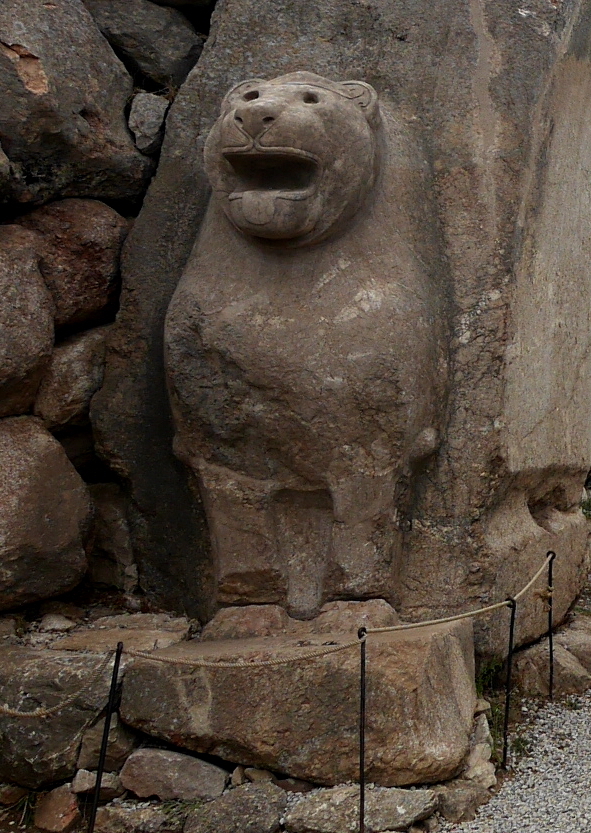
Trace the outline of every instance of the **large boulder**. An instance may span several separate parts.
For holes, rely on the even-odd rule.
[[[61,446],[35,417],[15,417],[0,421],[0,610],[51,597],[74,588],[86,572],[87,564],[83,543],[90,522],[91,506],[87,488],[67,458]]]
[[[41,272],[53,296],[56,308],[55,326],[90,324],[114,301],[118,290],[120,251],[128,230],[128,222],[112,208],[97,200],[67,199],[52,203],[21,217],[18,221],[21,225],[39,232],[42,237],[38,245]]]
[[[229,0],[216,10],[208,46],[171,107],[158,171],[126,248],[121,309],[103,387],[92,409],[101,451],[130,483],[136,514],[131,530],[141,553],[144,588],[153,596],[209,617],[215,564],[201,558],[202,581],[195,581],[195,554],[204,548],[198,497],[171,454],[172,433],[162,356],[162,320],[201,225],[208,194],[200,153],[227,89],[247,78],[265,78],[305,69],[338,81],[357,79],[374,84],[383,107],[410,138],[410,157],[397,157],[401,182],[408,182],[412,152],[423,154],[424,191],[401,194],[411,207],[391,243],[422,254],[435,245],[434,276],[450,303],[443,313],[452,370],[439,449],[417,473],[408,495],[409,509],[400,519],[403,535],[400,574],[392,576],[400,615],[419,620],[473,608],[517,592],[535,571],[549,548],[557,551],[555,609],[557,619],[564,616],[584,580],[588,525],[579,510],[580,493],[591,461],[588,415],[591,409],[589,238],[583,231],[591,218],[586,172],[591,163],[590,127],[585,92],[591,84],[591,37],[584,7],[551,3],[530,16],[506,2],[465,5],[449,0],[405,5],[320,3],[294,4],[288,0]],[[546,605],[533,593],[521,602],[516,637],[520,644],[539,637],[546,627]],[[477,639],[480,650],[501,655],[506,649],[506,619],[501,614],[477,623]],[[435,220],[421,220],[431,199]],[[338,262],[325,278],[338,281]],[[392,281],[403,280],[404,272],[393,271]],[[301,38],[301,31],[314,31],[315,38]],[[436,227],[441,235],[435,240],[427,234]],[[218,429],[231,431],[230,417]]]
[[[125,673],[120,717],[134,728],[198,752],[217,755],[233,762],[262,767],[329,786],[358,778],[359,652],[357,646],[309,660],[276,665],[248,666],[249,661],[270,661],[351,640],[351,634],[314,636],[285,637],[197,642],[193,640],[157,653],[173,661],[169,664],[136,659]],[[456,624],[370,636],[367,648],[368,673],[366,755],[368,780],[386,786],[431,782],[451,778],[461,767],[468,750],[475,702],[473,671],[472,625],[465,621]],[[191,661],[239,659],[246,661],[246,668],[190,668]],[[188,662],[190,666],[175,665],[174,660]]]
[[[0,117],[0,143],[12,167],[12,195],[22,202],[43,201],[55,196],[89,196],[116,199],[137,196],[143,189],[151,172],[151,163],[137,151],[127,130],[124,111],[132,90],[132,79],[101,34],[81,0],[58,0],[52,3],[42,3],[37,0],[5,0],[0,7],[0,85],[3,89],[3,105]]]
[[[54,339],[54,303],[39,269],[39,258],[37,252],[40,240],[37,234],[15,225],[0,226],[0,294],[2,301],[0,308],[0,416],[25,413],[30,409],[42,375],[51,355]]]
[[[184,15],[173,9],[158,6],[148,0],[126,0],[125,4],[117,0],[83,0],[100,30],[116,51],[126,59],[134,69],[139,70],[153,80],[165,86],[178,87],[184,80],[196,62],[202,50],[203,42]]]
[[[54,652],[14,646],[0,649],[0,687],[3,703],[14,709],[25,712],[41,707],[53,708],[80,690],[79,696],[55,714],[45,717],[26,718],[0,715],[0,778],[34,789],[74,776],[81,735],[89,724],[95,721],[106,702],[109,688],[109,669],[94,679],[104,656],[99,656]]]

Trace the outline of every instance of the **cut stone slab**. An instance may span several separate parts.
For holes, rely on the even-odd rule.
[[[54,302],[41,274],[37,251],[40,239],[38,235],[17,225],[0,225],[0,294],[2,301],[0,308],[0,417],[27,412],[32,404],[42,375],[51,355],[54,339]]]
[[[285,816],[285,829],[291,833],[340,833],[357,830],[359,821],[359,786],[340,786],[329,790],[323,790],[300,800]],[[366,824],[368,829],[374,832],[407,830],[414,822],[423,820],[432,815],[437,808],[438,800],[436,793],[431,790],[410,790],[375,788],[366,790],[365,799]]]
[[[162,800],[175,799],[184,801],[211,800],[220,797],[229,778],[229,774],[221,768],[200,759],[181,753],[163,749],[142,748],[133,752],[127,760],[120,774],[122,785],[140,797],[156,796]]]
[[[246,784],[233,789],[217,799],[190,812],[183,833],[276,833],[280,828],[280,822],[287,804],[287,796],[283,790],[271,784]]]
[[[37,828],[52,833],[68,833],[76,824],[81,817],[76,796],[71,791],[68,783],[51,791],[40,799],[35,808],[34,823]]]
[[[90,325],[114,299],[118,289],[119,263],[122,245],[128,231],[128,222],[112,208],[97,200],[83,199],[67,199],[54,202],[19,218],[18,224],[40,233],[38,252],[41,257],[40,268],[44,279],[53,297],[56,308],[55,326],[85,323]]]
[[[41,3],[36,0],[4,0],[0,6],[0,77],[5,99],[0,117],[0,140],[12,168],[12,195],[22,202],[44,201],[57,196],[88,196],[113,199],[139,196],[151,173],[151,163],[134,146],[125,121],[125,108],[132,92],[132,79],[98,30],[90,14],[80,0],[63,0],[53,3]]]
[[[116,772],[120,770],[131,753],[139,743],[139,738],[132,732],[120,723],[118,716],[115,712],[111,719],[105,762],[106,771]],[[77,764],[78,769],[92,770],[97,768],[98,764],[104,728],[104,719],[88,729],[83,734]]]
[[[106,342],[109,327],[100,327],[73,337],[55,348],[47,369],[43,377],[35,399],[34,413],[41,418],[48,429],[53,430],[67,426],[87,423],[90,404],[92,397],[102,384],[104,369]]]
[[[210,669],[136,660],[129,665],[123,685],[121,717],[130,726],[183,747],[245,765],[264,768],[329,786],[358,778],[359,649],[355,646],[311,660],[274,666]],[[469,621],[389,634],[371,635],[367,645],[368,676],[367,779],[387,787],[448,779],[459,772],[469,748],[475,701],[472,631]],[[266,638],[212,642],[189,641],[159,652],[160,657],[185,660],[222,660],[267,661],[349,641],[350,635]]]
[[[190,623],[183,617],[173,618],[165,614],[146,614],[138,613],[103,617],[98,619],[91,625],[77,628],[74,632],[53,643],[51,647],[57,650],[103,652],[114,649],[120,640],[125,647],[132,650],[150,651],[175,644],[187,638],[190,631]]]
[[[203,47],[203,41],[182,13],[173,9],[160,7],[147,0],[125,0],[125,4],[117,0],[83,0],[102,33],[117,52],[133,66],[159,84],[179,86],[197,61]]]
[[[96,818],[95,833],[182,833],[186,815],[182,810],[178,813],[172,814],[158,805],[150,806],[145,806],[145,803],[138,803],[127,801],[123,803],[111,804],[98,809]]]
[[[133,133],[136,145],[141,152],[148,154],[154,153],[159,149],[162,142],[164,121],[170,102],[164,97],[149,93],[137,93],[132,102],[128,123],[130,129]]]
[[[90,484],[89,489],[95,509],[91,537],[92,544],[88,552],[89,570],[94,583],[113,586],[128,593],[136,589],[138,582],[138,571],[132,546],[127,515],[127,501],[120,487],[113,483]]]
[[[96,719],[106,702],[109,688],[110,674],[108,668],[90,688],[80,693],[73,703],[49,718],[24,718],[0,716],[0,780],[9,780],[32,790],[74,776],[80,736],[88,724]],[[26,648],[22,646],[0,647],[0,688],[3,703],[23,711],[31,711],[40,706],[53,707],[91,681],[102,658]]]
[[[398,624],[399,618],[395,610],[384,599],[375,599],[361,602],[351,601],[336,601],[325,604],[314,619],[304,622],[290,617],[280,605],[248,605],[237,607],[222,608],[204,628],[201,634],[201,640],[243,638],[276,635],[280,633],[296,634],[300,633],[304,636],[312,634],[343,633],[349,631],[354,638],[360,627],[380,627]]]
[[[74,588],[86,572],[87,564],[83,543],[90,521],[91,505],[86,486],[67,458],[62,447],[35,417],[14,417],[0,421],[0,611],[56,595]]]

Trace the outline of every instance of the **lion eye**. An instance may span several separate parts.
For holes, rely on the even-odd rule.
[[[303,99],[304,103],[314,104],[319,102],[319,98],[317,94],[310,91],[304,93]]]
[[[259,98],[259,93],[257,90],[253,90],[244,94],[243,99],[246,101],[251,101]]]

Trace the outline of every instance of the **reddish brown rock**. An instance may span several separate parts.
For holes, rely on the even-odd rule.
[[[121,248],[128,229],[128,222],[111,208],[98,200],[65,199],[42,207],[19,219],[19,223],[28,228],[38,231],[42,236],[39,251],[41,258],[40,268],[54,299],[56,310],[56,326],[93,321],[112,300],[116,292]]]
[[[71,791],[69,783],[53,790],[41,798],[36,805],[34,819],[35,826],[41,830],[53,833],[68,833],[81,817],[76,796]]]
[[[100,327],[73,337],[55,348],[47,369],[43,377],[35,400],[34,413],[41,418],[48,429],[55,429],[87,422],[91,398],[102,384],[104,368],[106,341],[109,327]]]
[[[60,444],[43,427],[38,419],[30,417],[15,417],[0,421],[0,610],[47,598],[72,589],[86,572],[87,564],[83,543],[90,521],[91,506],[87,488],[67,458]]]
[[[359,646],[305,661],[248,667],[248,662],[291,657],[351,640],[351,634],[307,635],[303,635],[220,641],[187,641],[158,653],[168,658],[189,661],[242,660],[246,668],[196,668],[135,659],[127,669],[122,693],[121,718],[132,727],[196,752],[214,754],[237,763],[270,770],[329,786],[358,778]],[[368,676],[367,779],[385,786],[432,782],[452,777],[461,769],[469,747],[475,703],[472,628],[469,622],[370,636],[367,648]]]
[[[142,748],[133,752],[127,760],[120,774],[122,785],[140,797],[156,796],[162,800],[173,799],[192,801],[199,799],[211,800],[221,796],[229,777],[228,773],[219,767],[188,755],[164,749]]]
[[[0,313],[0,416],[23,413],[28,411],[33,403],[40,380],[50,358],[54,340],[54,303],[40,272],[37,251],[40,240],[39,236],[16,225],[0,226]]]
[[[17,785],[4,783],[6,784],[0,784],[0,804],[6,806],[14,804],[27,794],[27,790]]]

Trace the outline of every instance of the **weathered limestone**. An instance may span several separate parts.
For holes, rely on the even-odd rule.
[[[277,833],[287,802],[286,794],[279,788],[271,784],[243,785],[228,792],[220,798],[191,811],[186,822],[184,833]]]
[[[280,603],[298,618],[312,618],[326,599],[393,595],[398,591],[402,552],[401,524],[415,472],[437,448],[445,386],[445,359],[442,350],[444,308],[431,264],[414,256],[408,246],[394,243],[407,214],[398,163],[404,158],[410,174],[426,168],[400,122],[380,110],[375,89],[359,81],[335,82],[301,71],[266,82],[259,79],[242,83],[228,93],[205,147],[205,167],[214,192],[195,250],[170,305],[166,323],[166,361],[176,428],[175,451],[197,476],[209,523],[219,603]],[[408,177],[405,185],[428,205],[431,185],[420,174]]]
[[[202,50],[203,42],[184,15],[176,10],[160,7],[147,0],[126,0],[125,4],[117,0],[83,0],[100,30],[116,51],[129,61],[132,66],[160,84],[177,86],[181,84],[196,62]]]
[[[39,241],[38,235],[14,225],[0,226],[0,294],[2,301],[0,308],[0,417],[27,412],[32,405],[39,382],[51,354],[54,338],[54,303],[39,270],[39,259],[37,252]]]
[[[340,833],[345,830],[354,830],[359,818],[359,786],[344,786],[321,792],[303,799],[287,812],[285,819],[285,829],[290,833]],[[435,792],[431,790],[408,790],[375,788],[366,792],[366,822],[369,829],[376,832],[406,830],[414,823],[432,815],[437,808],[438,800]]]
[[[128,230],[128,222],[111,208],[98,200],[67,199],[54,202],[20,218],[18,223],[43,235],[38,248],[41,259],[41,272],[52,294],[56,308],[56,326],[84,323],[89,326],[113,300],[118,288],[119,262],[122,245]]]
[[[127,760],[120,774],[122,785],[140,797],[156,796],[162,800],[173,799],[186,801],[203,800],[212,800],[221,796],[229,777],[228,773],[219,767],[191,756],[169,750],[144,747],[133,752]]]
[[[135,728],[197,752],[214,754],[233,762],[261,767],[329,786],[357,778],[359,653],[356,647],[305,662],[284,665],[231,669],[194,668],[136,660],[126,670],[121,709],[121,719]],[[386,786],[430,782],[451,777],[461,769],[469,744],[475,700],[471,624],[463,623],[371,637],[368,647],[367,779]],[[192,640],[158,653],[171,658],[221,660],[267,660],[349,640],[351,634],[294,637],[199,642]]]
[[[5,0],[0,7],[0,83],[3,89],[3,105],[0,117],[0,141],[11,166],[11,194],[22,202],[43,201],[56,196],[90,196],[114,199],[132,197],[140,194],[151,172],[151,162],[136,150],[126,127],[124,109],[132,89],[132,80],[101,35],[81,0],[60,0],[54,3],[41,3],[36,0]]]
[[[74,776],[80,735],[86,726],[96,718],[105,705],[109,687],[109,674],[108,669],[96,683],[80,694],[73,703],[49,718],[22,718],[0,716],[0,780],[11,780],[32,790]],[[16,709],[30,711],[40,706],[53,707],[91,681],[103,657],[33,649],[16,646],[0,648],[0,686],[3,702]]]
[[[248,78],[267,79],[304,69],[334,80],[359,79],[375,86],[386,122],[400,125],[400,146],[389,156],[397,184],[395,229],[384,227],[388,248],[415,253],[449,303],[439,308],[451,368],[449,392],[438,449],[410,479],[408,492],[394,498],[405,505],[396,534],[399,571],[388,597],[403,618],[419,619],[480,606],[521,589],[549,549],[557,550],[555,606],[557,620],[566,614],[586,571],[587,531],[577,503],[591,463],[589,361],[589,221],[587,178],[591,152],[585,92],[591,83],[590,34],[584,6],[561,4],[524,16],[507,3],[459,4],[451,0],[401,7],[379,0],[371,7],[327,2],[294,6],[286,0],[228,0],[214,15],[211,42],[171,108],[159,170],[127,246],[122,307],[104,387],[93,410],[101,451],[130,483],[136,514],[131,530],[142,557],[143,586],[156,597],[209,617],[218,563],[198,561],[203,577],[195,581],[195,554],[202,543],[198,498],[193,499],[170,453],[171,431],[161,359],[161,321],[201,227],[200,248],[212,239],[213,207],[203,224],[207,193],[200,153],[227,90]],[[204,403],[214,388],[232,403],[250,402],[238,390],[265,403],[266,392],[279,380],[296,400],[306,378],[281,374],[285,353],[282,345],[264,375],[253,375],[253,365],[283,320],[309,314],[305,327],[286,334],[285,347],[301,341],[300,360],[304,361],[308,344],[323,328],[316,295],[289,277],[309,258],[308,281],[333,276],[318,292],[344,292],[352,267],[322,261],[331,240],[286,252],[270,294],[284,290],[286,301],[243,356],[232,346],[214,378],[208,360],[257,310],[267,325],[265,293],[248,295],[249,268],[234,269],[236,286],[228,295],[228,320],[222,325],[218,306],[206,306],[213,320],[193,323],[206,338],[196,355],[204,358],[202,397],[181,419],[207,412],[207,420],[184,433],[197,438],[208,425],[207,449],[219,457],[204,489],[211,505],[229,488],[228,469],[236,471],[234,448],[249,441],[242,407],[224,410],[221,398]],[[221,601],[251,602],[253,591],[285,606],[285,579],[280,570],[267,591],[252,572],[233,585],[223,563]],[[241,479],[245,515],[239,525],[268,543],[267,495]],[[520,604],[516,639],[523,644],[545,631],[545,601],[532,594]],[[212,261],[216,266],[255,248],[261,258],[274,244],[250,242],[228,223]],[[500,654],[506,650],[506,617],[501,613],[476,623],[480,650]],[[308,459],[314,447],[306,434],[300,450],[273,441],[271,460],[282,470]],[[308,422],[342,419],[331,383]],[[317,531],[334,508],[325,501],[284,513],[293,528],[297,517],[315,515]],[[214,551],[230,550],[234,531],[223,528],[212,524]],[[322,577],[335,597],[356,596],[339,575]],[[269,208],[271,197],[254,193],[246,197],[247,213]],[[408,269],[393,270],[388,292],[408,280]],[[261,557],[246,549],[244,567],[261,569]],[[248,418],[259,430],[266,411],[255,408]],[[337,243],[352,246],[353,226]],[[191,462],[205,484],[202,462]],[[174,383],[179,389],[190,384],[181,375]],[[259,484],[269,473],[249,473]],[[274,566],[269,558],[263,570],[268,578]],[[165,560],[170,550],[178,554],[175,564]],[[234,239],[235,249],[223,250],[225,240]],[[370,498],[354,502],[369,511]],[[315,38],[301,38],[300,31],[314,31]],[[320,400],[317,389],[302,399]],[[203,261],[200,278],[212,273]]]
[[[0,610],[50,597],[74,588],[86,571],[87,565],[83,542],[89,526],[91,509],[87,488],[67,458],[61,446],[42,426],[38,419],[30,417],[15,417],[0,421]]]
[[[162,96],[140,92],[134,96],[129,115],[128,125],[134,136],[135,143],[139,150],[146,154],[151,154],[158,151],[162,142],[165,116],[171,102]]]
[[[41,418],[49,430],[87,423],[91,398],[102,384],[104,369],[106,342],[109,327],[99,327],[75,336],[55,348],[36,395],[34,413]]]

